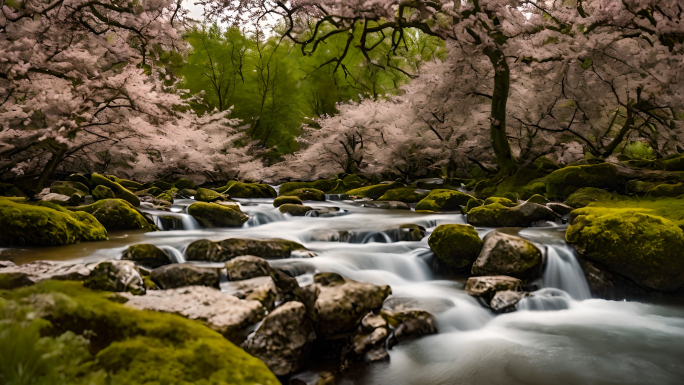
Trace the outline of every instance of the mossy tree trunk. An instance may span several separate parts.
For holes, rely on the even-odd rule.
[[[493,65],[495,71],[494,82],[494,87],[492,96],[490,117],[491,117],[490,129],[491,141],[500,171],[500,175],[503,177],[511,175],[517,170],[518,166],[516,161],[512,155],[506,131],[506,123],[507,101],[509,93],[510,81],[510,70],[502,50],[494,48],[488,48],[484,50]]]

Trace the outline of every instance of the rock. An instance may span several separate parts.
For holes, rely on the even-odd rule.
[[[547,207],[534,203],[526,202],[518,206],[512,207],[506,207],[499,203],[495,203],[474,208],[468,212],[467,220],[469,224],[474,226],[493,227],[528,227],[536,222],[543,221],[555,221],[560,216]]]
[[[13,197],[28,198],[26,194],[14,185],[7,183],[0,183],[0,196],[11,197]]]
[[[367,202],[362,204],[362,207],[367,207],[372,208],[383,209],[406,210],[410,210],[410,206],[406,203],[397,201],[385,201],[379,202]]]
[[[292,301],[280,306],[267,316],[257,331],[245,341],[242,346],[245,351],[265,362],[271,371],[278,376],[288,375],[300,369],[308,347],[316,337],[313,327],[307,316],[304,304]]]
[[[274,207],[279,207],[284,204],[292,204],[297,205],[297,204],[301,205],[302,203],[301,199],[299,197],[293,196],[279,196],[279,197],[275,199],[273,203]]]
[[[467,294],[477,297],[482,297],[488,304],[496,293],[502,291],[519,291],[522,286],[522,281],[519,279],[507,276],[482,276],[478,277],[472,277],[468,278],[465,288]]]
[[[307,250],[300,244],[295,242],[282,239],[262,239],[264,240],[250,239],[232,238],[217,242],[204,239],[193,242],[188,246],[185,253],[188,260],[204,261],[209,262],[224,262],[240,256],[251,255],[257,256],[261,258],[274,259],[289,258],[292,252],[296,250]]]
[[[70,181],[78,182],[85,186],[89,186],[90,184],[90,179],[82,174],[75,173],[70,175],[66,178],[66,179]]]
[[[244,255],[230,260],[225,263],[225,267],[227,271],[227,278],[231,281],[236,281],[265,276],[270,276],[271,268],[267,261],[261,258],[249,255]]]
[[[534,203],[542,205],[547,205],[545,204],[549,203],[549,200],[539,194],[536,194],[527,199],[527,202]]]
[[[199,188],[196,190],[196,194],[194,194],[194,199],[198,201],[205,202],[227,201],[229,199],[224,195],[212,190],[203,188]]]
[[[224,205],[213,203],[197,202],[188,207],[188,214],[192,215],[197,220],[204,226],[209,228],[216,227],[241,227],[249,219],[249,215],[241,211],[238,205]]]
[[[309,188],[319,190],[325,192],[335,189],[335,188],[340,180],[336,179],[322,179],[314,182],[288,182],[284,183],[280,186],[279,195],[282,196],[290,196],[289,192],[296,190],[305,188]]]
[[[539,171],[541,171],[549,173],[559,169],[559,167],[557,163],[547,157],[543,156],[542,156],[538,158],[533,162],[533,166]]]
[[[273,309],[278,293],[277,287],[273,279],[269,276],[261,276],[257,277],[238,281],[221,282],[220,287],[222,292],[230,294],[241,299],[258,301],[263,305],[265,309],[269,311]]]
[[[649,194],[654,197],[676,197],[684,194],[684,183],[678,183],[676,184],[662,184],[658,185],[649,191]]]
[[[20,272],[12,272],[8,273],[0,272],[0,290],[12,290],[21,287],[33,285],[34,281],[29,278],[28,274]]]
[[[418,190],[414,187],[405,187],[389,190],[382,195],[382,196],[377,199],[380,201],[394,201],[406,203],[414,203],[418,202],[423,199],[428,195],[428,192],[423,192]]]
[[[403,342],[427,335],[433,334],[437,333],[436,320],[432,314],[422,310],[412,310],[396,311],[382,310],[381,315],[394,330],[393,337],[397,342]]]
[[[471,210],[476,207],[482,206],[484,203],[480,200],[475,198],[471,198],[467,203],[465,207],[463,208],[462,209],[462,213],[467,214]]]
[[[25,274],[32,282],[36,283],[45,280],[59,280],[82,281],[88,277],[94,265],[86,265],[78,263],[68,262],[46,261],[38,261],[18,266],[13,264],[6,266],[0,269],[0,273],[16,273]]]
[[[288,192],[289,196],[294,196],[300,198],[301,201],[325,201],[325,194],[321,191],[316,189],[310,188],[303,188]]]
[[[83,200],[79,199],[74,200],[69,196],[65,195],[56,193],[49,193],[47,194],[41,195],[41,201],[56,204],[62,206],[66,206],[79,203]]]
[[[611,193],[605,190],[591,187],[584,188],[580,188],[569,196],[566,200],[566,204],[575,208],[581,208],[586,206],[593,202],[603,201],[611,199],[612,195]]]
[[[546,182],[544,181],[534,180],[522,187],[521,198],[523,199],[531,197],[535,195],[539,195],[546,194]]]
[[[400,234],[398,238],[402,241],[414,242],[421,241],[425,236],[426,230],[424,227],[414,224],[404,224],[399,227]]]
[[[288,214],[292,216],[305,216],[307,212],[312,210],[312,207],[299,204],[291,204],[288,203],[280,205],[279,211],[284,214]]]
[[[135,195],[139,197],[150,196],[148,195],[155,196],[155,197],[164,192],[156,186],[153,186],[148,188],[136,191]]]
[[[116,197],[114,193],[109,187],[101,185],[97,185],[93,190],[92,196],[96,201],[100,200],[109,199],[115,199]]]
[[[171,189],[174,188],[174,185],[170,183],[163,181],[157,181],[152,184],[153,186],[158,188],[163,191],[166,191]]]
[[[527,279],[533,279],[540,276],[542,271],[542,253],[538,248],[528,241],[520,237],[510,235],[496,231],[492,231],[484,237],[484,245],[471,270],[472,274],[476,275],[489,276],[504,275],[526,280]]]
[[[154,268],[173,263],[173,262],[167,253],[153,245],[149,244],[138,244],[129,246],[122,256],[122,260],[130,260]]]
[[[143,184],[130,180],[118,178],[117,176],[113,175],[103,175],[111,181],[116,183],[132,191],[136,191],[144,188]],[[92,175],[91,178],[92,180]]]
[[[483,246],[483,242],[480,238],[477,232],[471,225],[449,224],[436,227],[428,240],[429,247],[435,252],[438,259],[450,267],[458,269],[462,269],[468,267],[478,256]]]
[[[107,240],[107,231],[92,215],[80,212],[72,212],[60,207],[53,208],[16,203],[7,199],[0,199],[0,246],[23,246],[27,245],[44,246],[50,246],[70,244],[80,241],[92,241]]]
[[[121,199],[103,199],[89,205],[70,208],[74,211],[89,213],[99,221],[103,226],[109,230],[120,230],[135,229],[150,230],[153,228],[145,218],[128,202]]]
[[[684,157],[680,154],[676,154],[678,155],[671,156],[661,160],[659,162],[666,171],[684,171]]]
[[[219,274],[217,270],[212,268],[204,268],[189,264],[172,264],[157,268],[151,271],[150,277],[161,289],[170,289],[187,286],[207,286],[214,287],[218,286],[219,278]]]
[[[316,328],[318,337],[330,338],[336,334],[354,329],[368,312],[380,309],[384,301],[391,292],[390,287],[386,285],[380,286],[345,279],[344,282],[337,281],[324,283],[317,283],[320,292],[315,303],[315,310],[318,317]]]
[[[377,199],[384,195],[387,191],[403,187],[405,186],[401,183],[397,182],[393,182],[391,183],[387,183],[361,187],[350,190],[346,192],[349,196],[354,196],[358,198],[364,198]]]
[[[495,292],[496,293],[490,302],[490,306],[493,311],[497,313],[503,313],[513,311],[515,310],[515,306],[520,300],[529,294],[521,292],[509,290]]]
[[[167,201],[150,195],[140,196],[140,201],[142,202],[151,203],[154,207],[164,208],[172,205],[172,201]]]
[[[384,360],[389,358],[384,346],[389,335],[389,329],[386,324],[381,327],[375,328],[368,332],[360,332],[354,336],[351,342],[351,350],[358,356],[362,356],[368,362],[375,362]]]
[[[79,182],[69,181],[55,181],[50,186],[50,191],[53,193],[65,195],[70,197],[69,202],[70,205],[76,205],[80,204],[84,201],[85,197],[89,195],[89,188],[85,185]]]
[[[192,198],[197,196],[197,190],[189,189],[186,188],[178,190],[177,195],[183,198],[188,199],[192,199]],[[208,190],[211,191],[213,190]]]
[[[615,190],[618,184],[617,166],[609,163],[596,164],[573,166],[569,166],[555,171],[548,175],[546,179],[546,192],[551,196],[556,196],[567,197],[582,187],[593,187],[602,189]]]
[[[253,183],[244,183],[235,181],[231,181],[223,187],[216,189],[216,192],[228,194],[230,196],[236,198],[274,198],[278,195],[273,188],[265,184]]]
[[[142,310],[150,310],[177,314],[187,318],[200,321],[210,328],[218,332],[235,344],[241,344],[246,337],[247,332],[246,328],[263,319],[266,311],[258,301],[249,301],[241,300],[229,294],[223,293],[217,289],[205,286],[190,286],[176,289],[150,291],[144,296],[123,295],[128,299],[126,306]]]
[[[684,285],[684,232],[675,223],[662,217],[630,211],[587,207],[573,211],[574,220],[566,232],[566,240],[574,245],[577,251],[589,260],[600,263],[611,271],[627,277],[640,286],[663,291],[675,291]]]
[[[145,294],[145,286],[142,277],[136,268],[134,263],[130,261],[124,261],[112,260],[98,263],[85,280],[84,286],[96,290],[118,292],[130,292],[135,295],[141,295]]]
[[[195,188],[195,184],[193,181],[186,179],[181,178],[174,183],[174,187],[180,189],[178,190],[187,189],[193,189]]]
[[[348,174],[341,179],[343,180],[338,180],[336,185],[334,189],[326,192],[332,194],[341,194],[351,190],[360,188],[369,184],[366,180],[357,175],[352,174]]]
[[[470,200],[475,198],[470,195],[454,190],[438,189],[433,190],[423,199],[416,205],[416,210],[435,211],[457,211],[461,210],[461,206],[465,206]]]
[[[492,203],[497,203],[507,207],[513,207],[517,206],[517,199],[514,201],[508,198],[502,197],[490,197],[486,199],[485,198],[484,205],[494,204]]]
[[[564,216],[570,214],[574,209],[574,208],[568,205],[561,203],[554,202],[550,202],[546,206],[555,212],[559,215]]]
[[[112,181],[104,176],[94,172],[91,176],[91,184],[94,188],[99,185],[105,186],[111,189],[116,197],[124,200],[130,203],[135,207],[139,206],[140,202],[138,197],[132,192],[118,183]]]
[[[646,194],[650,191],[655,187],[656,187],[656,183],[653,182],[637,180],[633,179],[628,181],[625,186],[629,194],[639,194],[641,195]]]

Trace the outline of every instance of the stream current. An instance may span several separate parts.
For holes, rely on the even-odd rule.
[[[256,238],[282,238],[299,242],[315,254],[299,253],[288,259],[268,261],[273,265],[285,269],[303,285],[313,282],[313,273],[334,272],[358,281],[390,285],[393,293],[384,305],[389,308],[419,308],[435,314],[439,333],[392,347],[389,362],[360,365],[335,379],[337,384],[506,384],[684,384],[684,305],[675,301],[641,302],[593,299],[581,269],[571,249],[564,242],[564,225],[523,229],[517,234],[537,244],[545,253],[545,265],[542,278],[533,283],[540,289],[518,303],[516,312],[496,315],[464,292],[465,277],[445,275],[437,271],[435,258],[427,243],[431,231],[439,224],[466,223],[464,215],[454,214],[424,214],[411,211],[373,209],[350,201],[330,200],[312,205],[329,209],[327,213],[317,216],[293,217],[282,215],[272,204],[272,199],[237,199],[251,219],[240,229],[204,229],[185,212],[193,200],[177,200],[170,212],[141,207],[164,232],[111,232],[109,241],[84,243],[52,248],[0,249],[0,259],[10,258],[18,264],[39,260],[72,260],[86,262],[118,258],[129,245],[148,242],[162,248],[178,263],[185,262],[183,253],[186,246],[197,239]],[[398,225],[413,223],[427,228],[426,236],[419,242],[400,241]],[[315,377],[312,373],[303,373],[298,376],[305,381]],[[478,228],[481,237],[493,229]]]

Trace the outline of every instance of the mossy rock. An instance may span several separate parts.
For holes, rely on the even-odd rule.
[[[304,246],[296,242],[282,239],[253,239],[231,238],[219,242],[215,242],[205,239],[192,242],[186,249],[186,259],[191,260],[213,262],[225,262],[240,256],[251,255],[266,259],[278,259],[289,258],[294,250],[307,250]]]
[[[649,192],[649,194],[654,197],[674,197],[679,196],[684,194],[684,183],[679,183],[675,184],[661,184],[653,188]]]
[[[550,173],[560,168],[557,163],[547,157],[543,156],[538,158],[533,162],[533,166],[538,170],[543,172]]]
[[[22,246],[26,245],[45,246],[65,245],[83,241],[94,241],[107,240],[107,230],[91,214],[76,212],[71,212],[64,209],[60,210],[42,206],[38,206],[16,203],[8,199],[0,199],[0,245],[7,246]]]
[[[249,215],[241,211],[238,205],[225,205],[214,203],[198,202],[188,206],[188,213],[204,226],[209,228],[216,227],[241,227],[249,219]]]
[[[132,204],[133,206],[138,207],[140,204],[139,198],[132,192],[118,183],[112,181],[106,177],[96,173],[91,174],[91,185],[94,187],[101,185],[105,186],[111,189],[114,193],[117,198],[122,199]]]
[[[294,196],[280,196],[277,198],[275,198],[273,203],[274,207],[279,207],[282,205],[287,204],[300,205],[302,204],[302,200],[298,197]]]
[[[195,184],[193,181],[186,179],[181,178],[174,183],[174,187],[180,189],[178,190],[187,189],[195,189]]]
[[[230,197],[237,198],[273,198],[277,197],[277,194],[273,188],[265,184],[253,183],[246,183],[235,181],[230,181],[224,187],[215,189],[216,192],[228,194]]]
[[[582,188],[576,191],[567,198],[566,203],[568,205],[577,208],[585,207],[586,206],[593,202],[597,202],[611,199],[612,195],[611,193],[605,190],[591,187],[585,187],[587,188]]]
[[[351,196],[355,196],[358,198],[366,198],[377,199],[384,195],[387,191],[405,186],[401,183],[397,182],[386,184],[380,184],[362,187],[350,190],[345,193]]]
[[[50,186],[50,192],[56,193],[72,197],[75,195],[79,196],[81,199],[88,195],[90,191],[88,187],[80,182],[68,181],[55,181]]]
[[[655,187],[658,185],[653,182],[637,180],[629,180],[626,184],[626,189],[629,194],[634,194],[645,195]]]
[[[315,189],[311,188],[302,188],[288,192],[288,196],[294,196],[299,198],[303,201],[325,201],[325,194],[320,190]]]
[[[354,174],[350,174],[345,176],[340,180],[338,179],[336,186],[331,190],[326,193],[333,194],[342,194],[354,189],[357,189],[368,185],[370,184],[366,180],[359,176]]]
[[[136,196],[140,197],[148,195],[157,196],[163,193],[163,191],[159,188],[155,186],[153,186],[140,190],[136,191],[135,194]]]
[[[436,255],[438,259],[451,268],[460,269],[468,268],[478,256],[483,246],[483,242],[474,228],[469,225],[453,224],[437,226],[428,240],[428,244]]]
[[[31,368],[31,384],[91,384],[95,385],[114,384],[164,384],[245,385],[249,384],[276,385],[281,384],[263,362],[249,355],[216,332],[199,322],[168,313],[136,310],[115,301],[111,293],[91,291],[78,282],[56,281],[45,281],[32,286],[4,292],[0,301],[0,324],[5,325],[0,336],[0,344],[12,363]],[[16,372],[7,371],[2,383],[24,383]],[[25,356],[28,351],[34,356]]]
[[[659,162],[663,169],[667,171],[684,171],[684,156],[680,155],[674,156],[659,160]]]
[[[294,216],[305,216],[307,212],[312,210],[312,207],[308,206],[305,206],[301,204],[292,204],[286,203],[279,206],[279,211],[284,214],[288,214]]]
[[[546,183],[545,179],[542,181],[536,180],[527,184],[527,185],[523,186],[521,190],[520,197],[522,199],[527,199],[534,195],[541,195],[546,194]]]
[[[535,203],[537,204],[544,205],[548,203],[550,201],[543,196],[538,194],[536,194],[527,199],[527,202]]]
[[[567,197],[579,189],[585,187],[592,187],[610,190],[616,190],[618,183],[617,169],[615,165],[608,163],[601,163],[599,164],[573,166],[569,166],[553,172],[547,176],[547,181],[546,185],[547,193],[551,196],[556,196]]]
[[[198,188],[194,196],[196,201],[207,202],[226,201],[229,199],[224,195],[219,193],[213,190],[204,188]]]
[[[412,187],[404,187],[401,188],[389,190],[382,195],[378,200],[381,201],[397,201],[407,203],[414,203],[418,202],[424,198],[429,194],[416,192],[416,188]]]
[[[454,190],[440,189],[436,189],[432,191],[416,205],[416,210],[433,211],[457,211],[461,209],[461,206],[465,206],[470,200],[475,198],[470,195]]]
[[[172,203],[174,202],[174,198],[171,194],[164,192],[156,196],[156,198],[167,202]]]
[[[471,198],[462,210],[464,214],[466,214],[471,210],[476,207],[483,206],[484,202],[480,200],[475,198]]]
[[[486,199],[485,198],[484,205],[494,204],[492,203],[498,203],[504,206],[509,207],[515,207],[518,203],[504,197],[490,197]]]
[[[122,260],[130,260],[154,268],[164,265],[170,264],[173,262],[167,253],[155,246],[150,244],[138,244],[129,246],[127,250],[122,255]]]
[[[18,188],[12,184],[6,183],[0,183],[0,196],[11,197],[13,197],[28,198],[26,194]]]
[[[21,272],[11,272],[9,273],[0,273],[0,290],[12,290],[21,287],[29,286],[35,283],[29,278],[28,274]],[[0,379],[2,379],[1,375]]]
[[[86,186],[90,186],[90,179],[83,175],[81,174],[76,173],[69,175],[66,179],[70,181],[78,182]]]
[[[93,190],[92,197],[97,201],[105,199],[115,199],[116,197],[114,193],[110,188],[103,185],[97,185]]]
[[[587,207],[573,211],[574,220],[566,232],[566,240],[574,245],[578,252],[590,260],[601,263],[611,271],[627,277],[639,285],[653,289],[665,291],[674,291],[684,286],[684,231],[673,222],[662,217],[625,210]]]
[[[498,276],[503,275],[525,280],[537,278],[542,274],[542,254],[540,250],[530,242],[520,237],[503,233],[498,231],[491,231],[483,239],[484,245],[481,252],[473,264],[471,271],[472,275],[491,276]]]
[[[492,227],[528,227],[537,222],[542,221],[554,221],[559,218],[559,215],[549,208],[545,206],[530,202],[526,202],[522,204],[514,207],[509,207],[505,206],[500,203],[494,203],[485,205],[471,209],[468,213],[467,218],[468,223],[475,226]]]
[[[288,192],[304,188],[311,188],[319,190],[325,192],[333,190],[337,186],[339,179],[322,179],[312,182],[288,182],[284,183],[280,186],[279,193],[280,196],[285,196],[292,195]]]
[[[106,175],[107,178],[113,182],[114,182],[132,191],[136,191],[144,188],[144,185],[140,183],[130,180],[119,178],[117,176],[111,175]],[[91,177],[91,182],[92,180],[92,175]]]
[[[166,191],[171,189],[174,188],[174,185],[170,183],[163,181],[156,181],[158,182],[154,182],[153,185],[154,186],[162,190],[162,191]]]
[[[103,199],[89,205],[70,208],[76,212],[85,212],[93,215],[103,226],[109,230],[130,230],[135,229],[152,230],[153,228],[143,216],[127,201],[120,199]]]

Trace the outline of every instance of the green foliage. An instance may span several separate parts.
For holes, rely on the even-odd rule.
[[[622,154],[628,156],[633,159],[647,160],[651,160],[655,158],[653,151],[650,145],[643,143],[639,141],[633,141],[635,142],[630,142],[625,145],[622,151]]]

